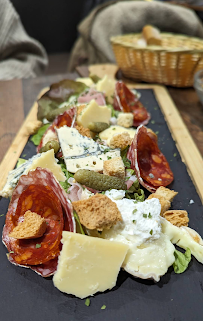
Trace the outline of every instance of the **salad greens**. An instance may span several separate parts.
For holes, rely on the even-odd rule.
[[[175,262],[173,264],[174,272],[178,274],[182,273],[186,270],[188,266],[190,261],[191,261],[191,251],[188,247],[184,254],[181,252],[177,250],[175,250],[174,254],[175,258]]]
[[[50,123],[46,124],[39,128],[39,129],[36,134],[32,136],[31,140],[34,144],[34,145],[38,146],[40,143],[42,136],[43,136],[47,129],[50,125]]]
[[[16,167],[17,169],[19,167],[27,161],[28,160],[22,159],[24,158],[19,158],[17,162]]]
[[[131,167],[131,162],[127,157],[127,153],[130,146],[128,146],[123,150],[121,152],[121,157],[123,161],[124,165],[127,169],[130,169]]]
[[[54,120],[55,117],[63,112],[68,109],[68,105],[61,108],[59,108],[60,104],[67,101],[72,95],[77,95],[81,93],[86,89],[88,88],[85,84],[78,82],[77,82],[73,80],[66,79],[54,84],[50,85],[50,90],[45,93],[38,101],[38,112],[37,116],[38,120],[42,120],[45,118],[49,120],[50,121]]]

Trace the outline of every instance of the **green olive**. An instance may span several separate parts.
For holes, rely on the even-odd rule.
[[[59,142],[55,140],[52,140],[48,142],[44,145],[46,146],[44,146],[40,149],[40,153],[47,152],[49,150],[54,149],[54,152],[55,154],[59,151],[60,147]]]
[[[103,131],[109,127],[109,124],[108,124],[104,122],[90,122],[88,125],[88,127],[92,132],[99,133]]]

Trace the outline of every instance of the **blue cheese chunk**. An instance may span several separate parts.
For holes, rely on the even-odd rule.
[[[8,176],[7,181],[2,191],[0,191],[0,195],[4,197],[10,197],[12,194],[13,190],[17,184],[21,175],[25,175],[31,170],[35,170],[37,167],[46,168],[50,170],[58,181],[63,181],[63,183],[66,179],[66,178],[61,169],[60,165],[57,164],[57,161],[54,156],[54,150],[52,149],[44,153],[35,155],[20,166],[17,168],[9,172]]]
[[[75,128],[71,128],[66,126],[57,129],[58,137],[62,151],[67,170],[74,173],[79,169],[87,169],[97,171],[103,171],[103,161],[112,158],[120,156],[120,150],[118,149],[111,150],[106,146],[101,145],[97,143],[92,139],[81,135]]]

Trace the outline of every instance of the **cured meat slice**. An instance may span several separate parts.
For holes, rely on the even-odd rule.
[[[91,90],[83,92],[78,98],[78,103],[84,104],[82,103],[88,103],[92,100],[94,99],[100,107],[101,106],[106,105],[106,103],[104,95],[102,92],[99,92],[92,88],[89,89]]]
[[[14,191],[6,217],[6,222],[3,231],[3,242],[6,246],[9,252],[9,259],[12,263],[33,268],[35,270],[43,276],[49,276],[54,268],[53,259],[58,257],[61,245],[60,242],[63,228],[64,229],[75,233],[75,223],[72,211],[72,207],[68,200],[67,195],[49,170],[38,168],[34,171],[31,171],[26,175],[21,176],[19,182]],[[9,237],[10,233],[17,224],[23,220],[23,215],[28,209],[39,214],[44,217],[47,223],[47,228],[45,233],[42,237],[35,239],[23,240],[19,240]]]
[[[170,184],[174,179],[173,174],[167,161],[165,157],[161,152],[158,147],[157,141],[154,135],[147,131],[147,128],[142,125],[138,127],[137,132],[129,149],[127,154],[127,158],[131,161],[131,168],[135,170],[138,179],[141,185],[143,186],[151,192],[154,192],[160,186],[166,186]]]
[[[142,124],[142,125],[146,125],[149,121],[151,116],[150,115],[142,104],[138,99],[128,88],[122,81],[118,81],[116,84],[115,90],[114,101],[113,106],[114,104],[114,109],[124,112],[129,112],[133,113],[134,117],[133,126],[137,127]]]
[[[48,127],[41,140],[40,143],[37,148],[37,152],[38,154],[43,145],[45,137],[46,137],[49,133],[50,137],[55,137],[53,138],[57,139],[57,135],[55,129],[55,128],[59,128],[65,126],[63,125],[67,125],[69,127],[73,127],[73,126],[75,122],[76,109],[77,108],[73,107],[71,108],[63,113],[63,114],[57,116],[51,125]]]

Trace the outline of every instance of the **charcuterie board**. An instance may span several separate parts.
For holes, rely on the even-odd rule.
[[[153,321],[188,320],[194,319],[198,321],[202,320],[203,309],[202,304],[202,282],[201,275],[203,271],[203,266],[193,258],[187,271],[181,275],[176,275],[170,267],[167,274],[162,277],[159,283],[148,280],[135,279],[122,270],[119,275],[116,287],[111,291],[97,294],[91,298],[91,304],[87,307],[84,301],[69,295],[65,295],[54,288],[51,278],[46,279],[38,276],[33,271],[11,265],[6,259],[6,248],[1,244],[0,249],[0,268],[1,272],[0,285],[2,290],[0,295],[1,303],[1,314],[3,320],[41,320],[45,321],[60,320],[109,320],[148,320]],[[202,172],[203,164],[200,154],[165,88],[161,86],[132,84],[131,82],[130,87],[135,88],[141,93],[141,102],[148,109],[152,116],[148,127],[157,133],[159,146],[169,162],[175,179],[170,187],[179,193],[173,203],[173,207],[188,210],[190,219],[190,226],[203,236],[202,204],[203,194]],[[35,103],[15,139],[4,158],[0,166],[1,180],[0,190],[4,184],[7,174],[15,165],[18,157],[23,156],[27,159],[36,153],[35,147],[29,139],[27,128],[28,123],[36,119],[37,107]],[[2,199],[0,203],[0,214],[6,214],[8,200]],[[0,220],[0,227],[3,228],[5,215],[1,215]],[[107,306],[105,310],[100,310],[103,305]]]

